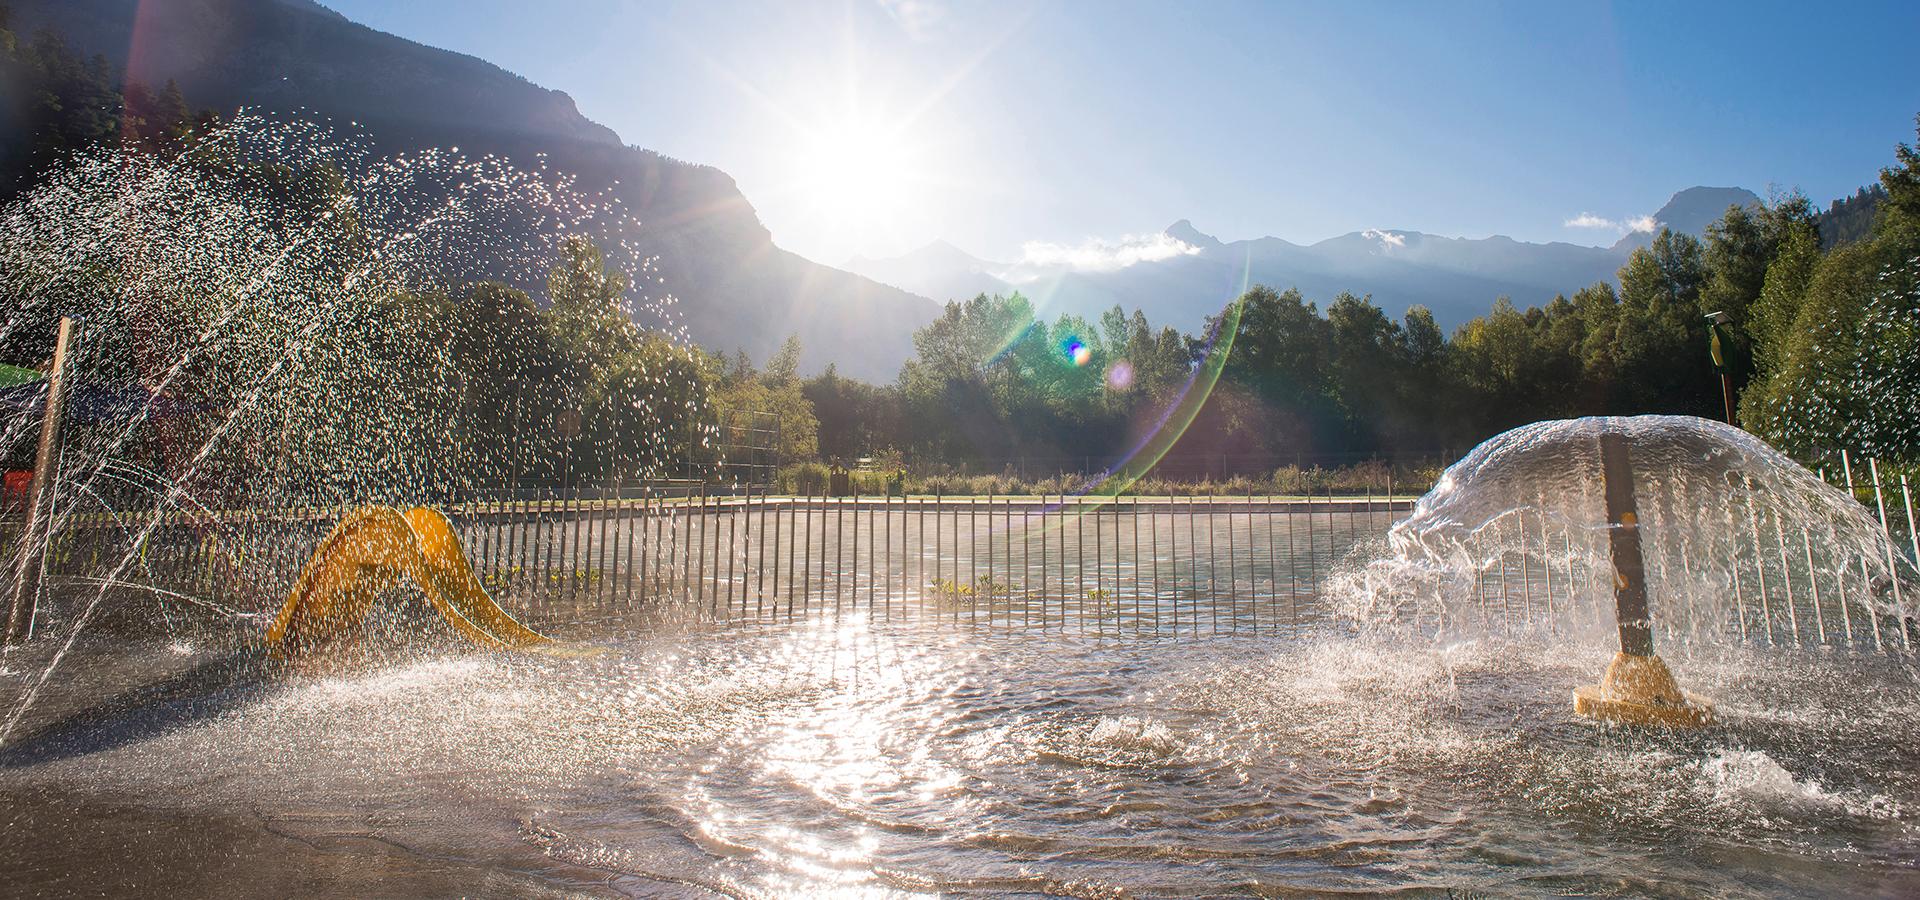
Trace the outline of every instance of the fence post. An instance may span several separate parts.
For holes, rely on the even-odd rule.
[[[35,467],[29,490],[25,524],[23,528],[10,613],[1,647],[29,636],[47,544],[42,541],[36,551],[34,543],[42,526],[50,488],[62,414],[64,372],[74,321],[72,317],[62,316],[58,326],[55,350],[47,381],[47,394],[44,402],[42,427],[37,446]]]

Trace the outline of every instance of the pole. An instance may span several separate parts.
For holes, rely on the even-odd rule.
[[[1714,719],[1711,702],[1680,690],[1665,662],[1654,653],[1630,452],[1626,436],[1613,431],[1600,434],[1600,450],[1611,555],[1615,572],[1615,597],[1621,650],[1615,655],[1600,683],[1574,689],[1575,713],[1620,724],[1692,727],[1710,724]]]
[[[1611,552],[1615,570],[1615,595],[1621,652],[1635,656],[1654,656],[1646,593],[1644,565],[1638,528],[1637,504],[1629,450],[1625,435],[1608,431],[1599,437]]]
[[[28,636],[46,549],[44,541],[36,548],[34,543],[43,525],[57,452],[60,424],[62,416],[64,370],[69,349],[74,320],[64,315],[59,322],[54,354],[48,377],[42,427],[37,446],[35,467],[29,490],[27,514],[22,536],[11,607],[3,644],[11,644]]]

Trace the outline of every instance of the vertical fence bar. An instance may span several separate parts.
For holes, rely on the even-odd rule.
[[[1046,522],[1048,514],[1048,494],[1042,492],[1041,497],[1041,524],[1039,529],[1041,556],[1039,588],[1040,619],[1042,627],[1047,626],[1048,591],[1050,587],[1049,566],[1049,528]]]
[[[1897,612],[1896,619],[1903,649],[1909,653],[1913,649],[1906,622],[1905,607],[1900,575],[1896,560],[1892,531],[1888,519],[1876,457],[1869,457],[1869,464],[1877,511],[1886,541],[1885,556]]]
[[[1766,645],[1770,647],[1774,645],[1773,623],[1770,601],[1770,593],[1765,565],[1765,557],[1760,547],[1759,514],[1758,505],[1755,500],[1755,489],[1751,477],[1743,475],[1742,481],[1746,489],[1744,493],[1749,507],[1749,520],[1756,571],[1756,580]]]
[[[556,526],[558,541],[556,566],[562,569],[561,589],[558,598],[558,602],[571,604],[573,586],[571,550],[574,543],[571,539],[572,524],[570,514],[574,499],[574,490],[568,479],[571,470],[563,469],[554,504],[557,519]]]
[[[601,521],[599,563],[601,583],[595,597],[602,603],[611,604],[615,570],[619,558],[614,548],[618,532],[614,528],[617,511],[614,501],[603,493],[600,500],[601,510]],[[616,498],[623,490],[623,480],[617,474],[613,486],[613,493]]]
[[[516,498],[514,502],[518,548],[515,556],[519,579],[527,595],[526,602],[530,604],[534,596],[538,594],[540,586],[535,577],[535,545],[538,535],[533,513],[533,496],[538,486],[523,484],[516,488]]]
[[[845,585],[846,569],[845,557],[846,547],[845,515],[846,511],[844,498],[837,494],[833,497],[834,521],[834,567],[833,580],[835,621],[838,622],[843,614],[844,602],[843,590]]]
[[[590,597],[587,575],[593,534],[593,510],[588,499],[590,484],[584,480],[576,480],[573,485],[570,514],[573,518],[573,551],[570,559],[574,604],[577,611]]]
[[[1103,633],[1106,616],[1106,585],[1102,560],[1109,556],[1102,521],[1102,514],[1108,504],[1096,501],[1091,513],[1094,529],[1094,588],[1088,598],[1092,604],[1096,632]]]
[[[1920,528],[1916,528],[1914,508],[1907,475],[1902,473],[1901,478],[1902,492],[1914,566],[1920,570]]]
[[[727,534],[721,523],[726,514],[725,497],[718,492],[719,485],[715,483],[710,505],[702,514],[708,517],[712,538],[711,575],[712,595],[710,603],[716,614],[723,610],[730,613],[731,599],[731,584],[724,584],[726,591],[723,595],[723,559],[721,548],[723,537]],[[727,560],[731,560],[731,548],[729,544]]]
[[[811,488],[806,492],[807,502],[803,510],[802,529],[796,530],[795,537],[801,539],[804,556],[800,575],[801,587],[801,594],[800,598],[803,610],[811,610],[812,562],[814,541],[812,535],[813,497]],[[824,555],[824,542],[821,550]],[[790,599],[790,615],[792,605]]]
[[[1001,533],[1002,551],[999,555],[1000,567],[1005,575],[1005,579],[996,579],[997,590],[1004,591],[1004,606],[1002,613],[1007,626],[1012,627],[1015,608],[1015,562],[1013,542],[1013,494],[1002,494],[1000,503]]]
[[[934,562],[935,576],[932,583],[935,601],[943,600],[942,594],[946,593],[946,587],[943,580],[944,568],[941,558],[942,554],[942,515],[944,495],[944,486],[938,486],[936,492],[934,547]],[[934,614],[938,615],[937,605]]]
[[[920,598],[919,608],[923,619],[925,615],[927,599],[930,592],[926,577],[926,540],[925,519],[926,497],[924,492],[915,505],[916,509],[916,545],[918,549],[915,554],[917,575],[915,588]]]
[[[1076,496],[1074,516],[1075,528],[1075,604],[1078,610],[1077,623],[1084,634],[1086,626],[1087,616],[1087,598],[1085,552],[1085,522],[1086,516],[1082,496]]]
[[[705,573],[706,569],[706,510],[708,490],[704,480],[699,486],[698,505],[688,509],[687,530],[688,547],[685,555],[689,566],[688,575],[688,589],[692,591],[692,603],[697,610],[706,607]],[[687,492],[689,501],[694,500],[691,487]],[[698,525],[698,536],[696,537],[696,521]]]
[[[552,514],[558,482],[553,485],[544,485],[538,497],[535,513],[535,524],[539,540],[535,561],[540,571],[537,583],[537,594],[543,607],[553,600],[551,584],[555,543],[558,539],[557,529],[549,527],[548,520]]]
[[[1033,511],[1031,507],[1023,511],[1020,524],[1021,570],[1021,617],[1023,626],[1030,626],[1032,622],[1032,611],[1034,596],[1034,575],[1031,565],[1031,552]]]
[[[741,561],[739,538],[740,512],[738,506],[733,506],[726,516],[727,526],[727,543],[725,597],[723,604],[728,611],[729,617],[733,615],[735,589],[737,581],[738,565]],[[743,596],[740,605],[743,614],[745,602]]]
[[[1148,516],[1149,552],[1151,556],[1152,578],[1152,630],[1156,635],[1161,631],[1160,614],[1164,596],[1161,573],[1159,539],[1161,530],[1158,526],[1158,512],[1149,508]],[[1136,495],[1136,504],[1143,498]]]
[[[1128,497],[1129,524],[1132,549],[1131,561],[1132,601],[1133,608],[1132,616],[1135,633],[1139,634],[1141,614],[1141,593],[1145,583],[1144,573],[1141,562],[1139,535],[1139,505],[1137,496]]]
[[[758,520],[760,532],[759,540],[750,542],[757,550],[754,578],[755,613],[757,617],[764,617],[765,611],[767,550],[766,545],[769,535],[768,523],[766,519],[771,485],[766,485],[762,489]],[[750,516],[749,529],[754,520]]]
[[[1877,652],[1884,651],[1879,617],[1870,604],[1871,582],[1863,557],[1861,563],[1862,586],[1866,589],[1861,596],[1860,602],[1869,620],[1874,640],[1874,647]],[[1854,481],[1851,474],[1850,455],[1843,448],[1842,453],[1843,470],[1847,494],[1857,502]]]
[[[641,549],[642,568],[649,576],[642,581],[642,601],[651,601],[661,597],[672,598],[671,582],[672,564],[664,546],[671,510],[669,491],[666,485],[655,486],[649,485],[643,500],[650,507],[643,525],[646,538]]]
[[[1217,632],[1219,628],[1220,597],[1217,584],[1217,572],[1218,560],[1215,531],[1215,499],[1210,487],[1205,499],[1205,516],[1208,526],[1207,531],[1207,578],[1208,596],[1205,601],[1208,608],[1210,630]]]
[[[643,600],[648,596],[648,524],[650,516],[651,487],[644,479],[641,483],[639,513],[637,520],[631,523],[628,546],[628,568],[631,576],[627,583],[627,604],[630,609],[636,605],[636,599]]]
[[[979,568],[979,535],[977,495],[970,488],[967,498],[968,522],[967,535],[967,566],[969,587],[968,616],[970,624],[978,624],[980,579]]]
[[[1170,492],[1168,496],[1170,548],[1170,563],[1172,587],[1171,615],[1173,632],[1177,635],[1180,627],[1179,610],[1182,590],[1179,577],[1178,524],[1177,507],[1175,503],[1175,495]],[[1188,565],[1189,582],[1196,580],[1195,569],[1198,554],[1192,548],[1197,546],[1193,540],[1192,511],[1189,503],[1188,512],[1190,559]],[[1195,621],[1197,629],[1197,615]]]
[[[781,499],[772,509],[772,563],[770,584],[773,603],[773,611],[775,618],[779,613],[779,600],[781,581],[782,521],[781,512],[783,508],[792,509],[792,498],[788,496]],[[789,586],[789,617],[791,617],[791,590]]]
[[[870,588],[870,602],[878,602],[882,621],[891,619],[892,594],[895,580],[893,568],[892,487],[884,477],[881,482],[882,489],[877,507],[869,511],[869,554],[873,567],[872,582]]]
[[[1306,541],[1306,559],[1308,566],[1308,587],[1310,596],[1318,599],[1319,589],[1316,526],[1311,485],[1308,485],[1304,515],[1307,524]]]

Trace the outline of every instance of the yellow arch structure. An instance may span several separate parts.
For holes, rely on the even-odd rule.
[[[421,588],[429,602],[454,629],[478,645],[501,648],[531,648],[551,645],[554,640],[521,624],[491,599],[472,569],[448,520],[436,510],[418,506],[403,514],[390,506],[366,506],[345,517],[319,545],[266,634],[268,647],[276,656],[296,653],[360,626],[369,614],[375,597],[405,575]]]

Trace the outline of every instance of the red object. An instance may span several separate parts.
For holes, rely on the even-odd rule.
[[[23,498],[30,490],[33,474],[31,470],[10,470],[5,473],[4,486],[6,494],[10,496],[17,495]]]

